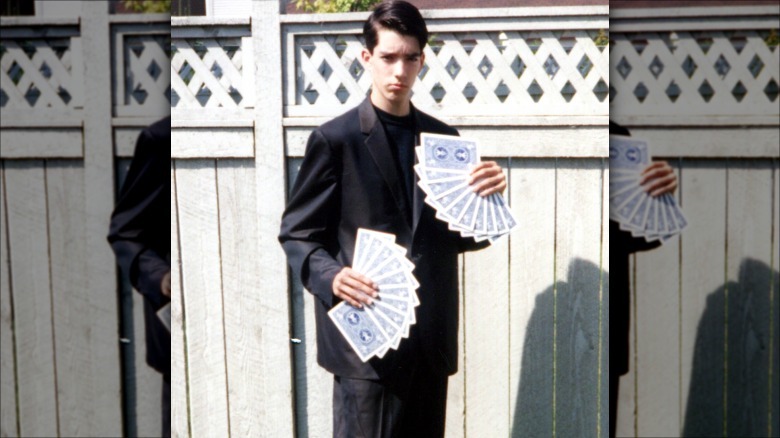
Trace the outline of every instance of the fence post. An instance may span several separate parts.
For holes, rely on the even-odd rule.
[[[285,154],[283,126],[283,88],[282,47],[280,17],[284,1],[253,1],[251,33],[254,38],[255,88],[254,123],[255,147],[255,165],[257,200],[257,221],[259,229],[259,276],[266,292],[260,298],[262,313],[256,317],[265,322],[258,347],[261,351],[264,371],[261,375],[260,389],[265,408],[259,415],[264,435],[279,437],[294,435],[292,371],[289,342],[289,289],[286,259],[277,240],[281,217],[285,204]]]
[[[119,351],[118,346],[116,268],[114,256],[105,240],[114,203],[111,68],[110,27],[108,2],[82,2],[82,35],[84,71],[84,101],[90,103],[84,107],[84,167],[85,237],[86,259],[84,276],[90,296],[83,296],[84,306],[81,310],[81,320],[91,324],[91,347],[84,353],[92,356],[82,362],[90,367],[92,393],[85,392],[79,412],[101,413],[92,417],[93,424],[81,431],[104,436],[122,436],[122,428]],[[62,435],[74,435],[80,431],[61,430]],[[82,422],[91,416],[81,416]]]

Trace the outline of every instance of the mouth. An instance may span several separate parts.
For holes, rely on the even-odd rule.
[[[390,84],[389,87],[390,89],[395,90],[399,90],[407,88],[407,86],[403,84]]]

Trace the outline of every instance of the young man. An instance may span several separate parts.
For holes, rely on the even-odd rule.
[[[117,257],[117,262],[129,276],[131,284],[144,296],[144,309],[146,332],[146,357],[148,365],[163,374],[162,418],[163,425],[162,436],[170,437],[170,378],[171,374],[170,357],[171,334],[155,313],[170,301],[171,290],[170,271],[170,136],[171,129],[170,117],[166,117],[143,130],[137,141],[134,156],[112,216],[108,239]]]
[[[414,169],[414,148],[421,132],[457,135],[456,130],[418,110],[410,102],[411,89],[424,62],[423,49],[429,35],[418,9],[404,1],[387,1],[378,5],[363,27],[366,46],[361,57],[372,77],[371,95],[362,104],[314,130],[309,139],[305,156],[282,219],[280,240],[293,270],[300,276],[305,287],[315,295],[318,363],[334,375],[333,428],[335,437],[432,437],[443,436],[448,376],[456,372],[458,316],[458,253],[487,246],[448,230],[447,224],[436,219],[434,210],[424,202],[424,193],[417,187]],[[398,350],[391,350],[381,359],[375,358],[363,363],[328,317],[327,311],[341,300],[357,307],[371,305],[378,291],[372,280],[352,270],[356,230],[360,227],[394,234],[416,267],[414,273],[420,284],[418,293],[421,304],[416,310],[416,323]],[[505,190],[506,178],[496,162],[482,162],[474,168],[471,178],[474,189],[484,196]]]
[[[610,242],[613,291],[610,300],[610,436],[615,438],[619,381],[620,377],[629,371],[630,298],[629,271],[629,256],[636,252],[650,250],[661,246],[659,241],[649,242],[642,238],[634,238],[630,232],[621,230],[617,222],[610,221]],[[651,196],[660,196],[666,193],[673,193],[677,186],[677,178],[672,168],[664,161],[653,161],[644,171],[640,182]],[[629,136],[629,130],[610,121],[610,134]]]

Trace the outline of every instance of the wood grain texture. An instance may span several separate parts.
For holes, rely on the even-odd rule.
[[[292,309],[292,338],[300,341],[300,343],[292,343],[295,392],[295,418],[297,436],[312,437],[332,435],[332,414],[333,376],[317,364],[316,328],[314,310],[315,298],[308,290],[304,289],[299,276],[290,273],[291,283],[290,296]],[[292,188],[302,160],[297,158],[288,158],[287,163],[288,190]]]
[[[767,436],[777,436],[780,432],[780,348],[777,344],[780,337],[780,311],[778,307],[780,303],[780,280],[776,276],[772,288],[772,296],[770,309],[772,313],[769,343],[770,353],[770,378],[768,388],[769,396]],[[773,245],[771,254],[773,258],[772,269],[774,273],[780,272],[780,159],[776,158],[773,161],[773,215],[772,234]]]
[[[10,258],[8,252],[8,238],[5,205],[6,199],[3,164],[0,163],[0,234],[2,238],[0,242],[0,436],[18,436],[17,407],[17,394],[15,385],[16,373],[14,332],[14,321],[12,305],[12,292],[10,282]]]
[[[761,436],[768,431],[768,418],[765,407],[768,403],[769,368],[770,306],[773,278],[779,274],[772,271],[772,172],[772,161],[760,160],[737,161],[732,159],[728,164],[727,269],[728,283],[727,322],[727,389],[726,408],[728,436]]]
[[[509,172],[510,186],[508,192],[508,201],[516,214],[518,229],[510,238],[510,272],[509,335],[510,339],[509,370],[511,437],[548,436],[552,435],[553,419],[553,351],[552,334],[554,329],[553,294],[555,258],[555,190],[556,172],[554,159],[530,159],[512,158]],[[533,234],[535,244],[528,244]]]
[[[646,252],[638,252],[635,259],[637,267],[633,291],[636,319],[634,323],[637,329],[636,355],[638,360],[635,365],[638,409],[637,428],[639,436],[678,437],[681,429],[680,421],[679,390],[679,309],[680,305],[679,290],[680,267],[679,254],[679,238],[673,238],[660,247]]]
[[[632,321],[629,328],[629,337],[631,345],[628,364],[629,368],[628,374],[620,376],[616,425],[616,436],[623,437],[636,437],[638,407],[637,406],[637,394],[636,387],[637,383],[635,354],[636,338],[636,301],[632,296],[630,309]],[[634,272],[635,261],[635,257],[630,257],[629,262],[629,268],[630,272]]]
[[[184,298],[184,311],[186,315],[186,332],[191,435],[196,436],[225,436],[229,434],[226,366],[225,361],[225,349],[220,248],[217,209],[217,193],[215,163],[209,160],[177,161],[176,168],[177,196],[178,201]]]
[[[557,164],[556,205],[556,235],[555,336],[555,398],[554,435],[563,437],[598,434],[598,391],[599,300],[601,223],[602,200],[601,160],[582,160],[558,159]]]
[[[508,239],[504,238],[495,242],[489,247],[478,252],[466,253],[464,265],[465,272],[464,291],[465,325],[465,348],[467,356],[465,363],[466,436],[479,436],[487,431],[498,436],[507,436],[509,432],[509,344],[507,334],[509,330],[509,278]],[[507,160],[498,160],[499,164],[506,169]]]
[[[599,438],[609,437],[610,419],[609,415],[610,409],[609,376],[610,371],[609,338],[610,329],[609,322],[610,315],[609,310],[609,289],[610,283],[609,279],[610,267],[609,259],[610,255],[609,210],[609,164],[608,160],[602,160],[602,192],[601,219],[602,223],[601,236],[601,248],[600,313],[600,340],[599,377],[600,381],[599,420]]]
[[[681,204],[690,225],[681,236],[682,254],[682,295],[681,312],[682,317],[681,338],[683,356],[681,362],[681,387],[683,392],[681,407],[684,411],[683,424],[683,436],[721,436],[724,432],[725,305],[726,293],[724,285],[725,276],[726,194],[726,171],[721,162],[709,160],[684,160],[681,175]]]
[[[115,290],[107,290],[100,293],[88,288],[86,276],[86,238],[84,170],[83,162],[63,161],[48,161],[46,165],[46,182],[50,247],[50,259],[55,349],[57,357],[58,404],[60,423],[60,433],[64,436],[116,436],[122,433],[119,353],[117,340],[118,316],[116,309]],[[84,416],[84,410],[101,413],[94,416]]]
[[[259,380],[264,370],[276,364],[263,363],[256,337],[266,322],[256,317],[260,310],[258,287],[264,283],[258,275],[258,242],[255,204],[254,167],[250,161],[220,160],[217,164],[217,174],[219,209],[219,223],[222,264],[222,280],[228,380],[228,392],[230,412],[230,433],[234,436],[258,436],[264,428],[257,413],[268,408],[254,389],[255,382]]]
[[[448,383],[448,387],[445,426],[445,436],[449,438],[465,438],[466,404],[465,371],[465,305],[464,282],[465,256],[459,255],[458,260],[459,315],[458,340],[458,372],[449,378]]]
[[[184,297],[182,287],[182,280],[179,227],[178,191],[177,187],[175,162],[171,159],[171,261],[172,313],[171,336],[171,431],[172,437],[189,437],[189,401],[187,397],[188,392],[187,365],[185,353],[185,328]]]
[[[282,61],[280,13],[280,4],[276,2],[253,2],[251,28],[254,46],[255,90],[266,90],[254,96],[255,118],[266,122],[255,124],[254,135],[256,140],[255,169],[257,196],[258,247],[264,250],[259,254],[258,273],[263,282],[263,292],[259,296],[259,310],[256,317],[263,322],[263,330],[259,332],[258,343],[263,363],[268,364],[256,385],[256,390],[268,408],[256,414],[264,428],[263,434],[275,437],[288,437],[294,435],[294,421],[293,382],[290,343],[290,306],[288,272],[285,256],[277,239],[280,229],[281,217],[285,207],[285,174],[284,138],[282,125],[283,91],[282,69],[278,68]]]
[[[18,377],[20,432],[22,436],[55,436],[59,434],[58,426],[56,372],[52,331],[52,316],[49,262],[49,248],[47,224],[45,176],[44,164],[40,161],[5,161],[5,175],[10,254],[14,257],[11,266],[11,289],[15,291],[13,303],[17,349]]]

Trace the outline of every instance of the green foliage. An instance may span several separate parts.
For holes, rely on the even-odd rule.
[[[298,10],[308,13],[326,13],[367,11],[382,0],[296,0],[295,5]]]
[[[123,0],[123,5],[129,10],[138,13],[171,13],[171,0]]]
[[[598,46],[607,46],[609,43],[609,37],[604,29],[599,29],[598,32],[597,36],[593,39],[595,44]]]
[[[777,47],[780,43],[780,36],[778,36],[778,32],[777,29],[771,29],[769,34],[764,40],[767,46],[771,48]]]

